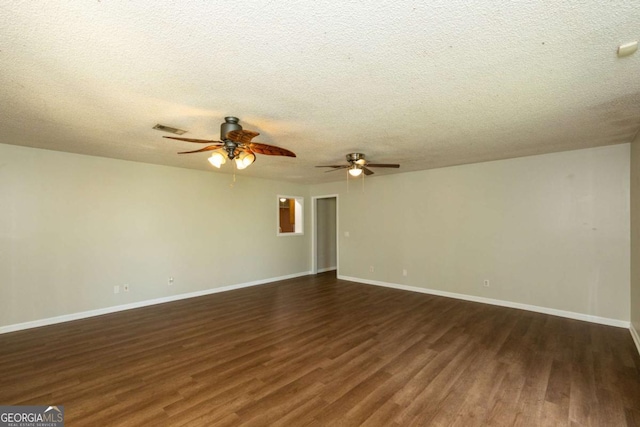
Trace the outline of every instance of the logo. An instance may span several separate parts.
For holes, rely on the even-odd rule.
[[[0,427],[64,427],[64,406],[0,406]]]

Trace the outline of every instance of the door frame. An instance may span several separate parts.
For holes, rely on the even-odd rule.
[[[339,252],[339,194],[329,194],[331,195],[312,196],[311,223],[311,274],[317,274],[317,238],[317,199],[324,199],[335,198],[336,200],[336,273],[339,274],[339,259],[340,261]]]

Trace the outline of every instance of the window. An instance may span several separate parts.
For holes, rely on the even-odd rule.
[[[279,195],[277,200],[278,206],[278,213],[277,236],[303,235],[303,205],[304,197],[286,196]]]

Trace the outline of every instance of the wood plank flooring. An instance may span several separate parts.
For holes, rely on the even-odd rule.
[[[640,426],[640,360],[628,330],[576,321],[547,315],[336,280],[332,272],[30,330],[0,335],[0,405],[65,405],[66,426],[351,426],[465,426],[483,425],[508,426]]]

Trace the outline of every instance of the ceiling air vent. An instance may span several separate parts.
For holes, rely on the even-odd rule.
[[[166,126],[161,124],[157,124],[152,128],[154,129],[174,134],[178,135],[182,135],[186,133],[188,131]]]

